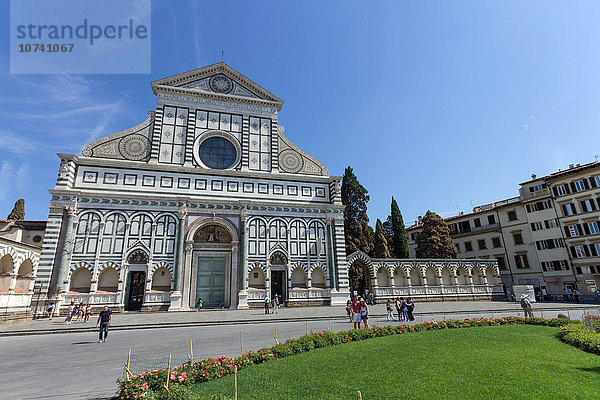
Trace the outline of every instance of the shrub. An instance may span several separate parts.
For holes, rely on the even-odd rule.
[[[501,318],[483,318],[459,320],[429,321],[414,325],[378,326],[368,329],[356,329],[334,333],[330,332],[319,332],[302,336],[296,339],[289,339],[272,347],[264,347],[258,350],[249,352],[237,358],[228,358],[224,356],[196,362],[187,362],[180,366],[171,370],[169,377],[169,383],[170,392],[166,393],[163,388],[167,378],[167,371],[163,369],[143,372],[126,380],[118,380],[119,389],[117,393],[119,399],[173,399],[188,398],[192,399],[183,388],[193,384],[219,378],[233,373],[236,367],[240,369],[250,365],[258,364],[319,348],[372,338],[406,333],[445,329],[454,329],[472,327],[525,324],[561,327],[560,331],[567,335],[563,325],[573,322],[567,319],[553,319],[510,317]],[[600,340],[594,344],[588,339],[590,343],[587,347],[597,349],[600,355]]]
[[[577,323],[563,326],[560,327],[557,333],[557,337],[562,341],[585,351],[600,355],[600,333],[586,329],[582,324]]]

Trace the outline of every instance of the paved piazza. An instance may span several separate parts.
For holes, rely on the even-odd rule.
[[[339,307],[284,308],[276,315],[264,315],[262,310],[234,310],[175,313],[134,313],[114,315],[114,324],[107,343],[98,344],[95,324],[74,323],[67,327],[61,319],[25,322],[0,327],[1,376],[0,383],[0,399],[109,399],[116,391],[116,379],[121,377],[129,348],[133,348],[134,360],[138,354],[153,357],[168,353],[170,349],[177,349],[184,355],[188,341],[193,339],[195,359],[221,355],[236,356],[240,354],[240,332],[243,333],[245,351],[272,344],[276,326],[280,341],[303,335],[307,327],[312,331],[331,329],[336,331],[349,329],[350,325],[344,315],[344,309]],[[518,303],[496,302],[446,302],[417,304],[415,323],[427,320],[441,320],[445,317],[458,319],[471,317],[516,315],[520,308]],[[535,303],[534,308],[535,315],[549,318],[568,312],[572,318],[580,318],[584,310],[597,313],[600,305],[580,305],[560,303]],[[372,308],[371,325],[386,325],[384,305],[377,305]]]

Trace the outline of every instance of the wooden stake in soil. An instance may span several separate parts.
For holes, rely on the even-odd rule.
[[[166,383],[167,384],[163,385],[167,391],[169,391],[168,387],[170,378],[171,366],[171,353],[169,353],[168,363],[167,374],[167,378]]]
[[[190,341],[190,351],[189,358],[192,363],[193,361],[193,346],[191,338]]]
[[[308,321],[306,321],[306,335],[308,335]]]
[[[362,396],[360,391],[357,392],[358,398],[358,400],[362,400]]]
[[[130,378],[132,375],[130,371],[130,362],[131,352],[131,348],[129,348],[127,363],[126,367],[126,371],[128,375],[127,380],[130,380]]]
[[[277,326],[275,326],[275,332],[274,337],[276,345],[279,344],[278,339],[277,330]]]
[[[240,340],[241,348],[241,352],[242,356],[244,354],[243,341],[243,336],[241,331],[240,334]]]
[[[235,366],[234,373],[234,400],[237,400],[238,398],[238,394],[237,377],[237,366]]]
[[[329,321],[328,325],[329,329],[329,332],[331,332],[331,321]]]
[[[567,314],[569,319],[571,319],[570,312],[570,311],[567,307]]]

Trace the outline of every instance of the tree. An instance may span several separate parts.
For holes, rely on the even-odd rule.
[[[399,258],[409,258],[408,242],[407,235],[402,215],[400,211],[397,203],[392,196],[391,207],[391,230],[393,234],[392,244],[393,253],[394,257]]]
[[[388,248],[388,242],[385,236],[384,228],[382,223],[378,218],[376,222],[375,236],[375,240],[373,254],[373,258],[391,258],[390,252]]]
[[[367,203],[369,199],[368,191],[360,184],[351,167],[347,166],[341,184],[341,194],[342,202],[345,206],[344,213],[344,223],[347,254],[351,254],[356,251],[362,251],[369,255],[372,245],[372,241],[369,234],[368,228]]]
[[[7,220],[24,220],[25,216],[25,206],[24,199],[18,199],[15,203],[14,207],[10,214],[8,215]]]
[[[428,210],[422,220],[422,229],[418,236],[416,241],[417,245],[416,254],[417,258],[457,258],[458,250],[450,237],[448,226],[439,215]]]
[[[393,246],[393,233],[391,219],[391,215],[388,215],[388,216],[386,220],[382,222],[384,233],[388,243],[388,248],[390,252],[390,253],[393,257],[395,254]]]

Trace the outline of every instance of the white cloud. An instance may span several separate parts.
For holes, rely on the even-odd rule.
[[[14,154],[30,154],[40,148],[40,143],[29,138],[15,134],[16,133],[1,129],[0,130],[0,149],[10,152]]]

